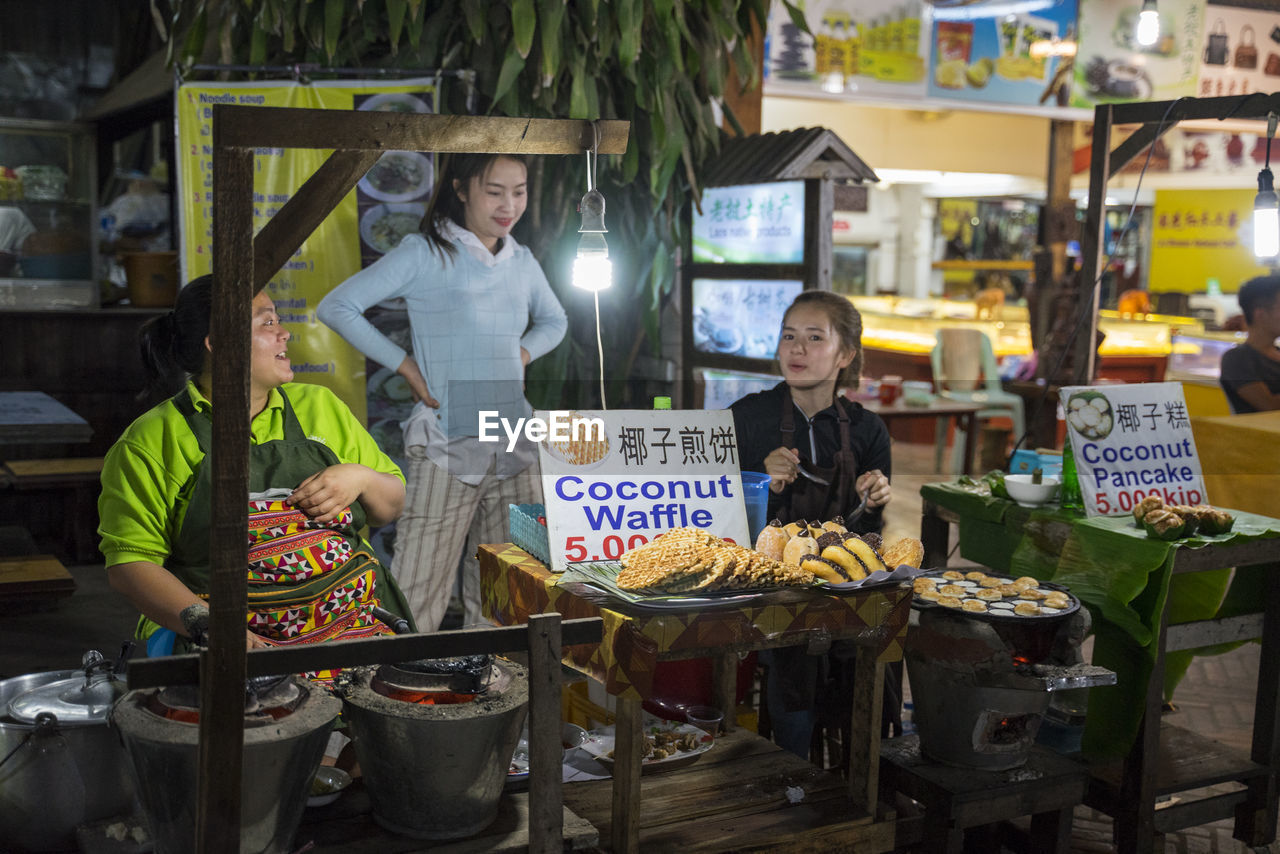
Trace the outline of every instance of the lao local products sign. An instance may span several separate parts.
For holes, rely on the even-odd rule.
[[[737,543],[750,544],[743,499],[733,418],[729,411],[613,410],[609,411],[537,412],[524,433],[539,444],[543,491],[553,571],[563,571],[569,562],[615,559],[676,527],[695,527]]]
[[[1111,386],[1062,388],[1060,393],[1085,508],[1089,516],[1121,515],[1129,512],[1146,496],[1157,495],[1167,504],[1197,504],[1205,501],[1205,486],[1180,383],[1153,383]]]

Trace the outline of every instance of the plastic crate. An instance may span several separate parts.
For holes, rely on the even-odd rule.
[[[1025,449],[1020,449],[1015,452],[1011,461],[1009,471],[1014,474],[1031,474],[1035,468],[1041,468],[1044,475],[1055,476],[1060,476],[1062,469],[1062,455],[1040,454],[1034,451]]]
[[[550,562],[549,536],[547,527],[537,521],[537,517],[545,515],[545,508],[543,504],[509,504],[509,533],[511,542],[523,549],[531,555],[549,566]]]

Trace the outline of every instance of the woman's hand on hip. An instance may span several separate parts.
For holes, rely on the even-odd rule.
[[[289,497],[288,503],[304,512],[318,522],[329,523],[344,509],[349,507],[359,499],[366,486],[372,469],[362,465],[351,463],[344,463],[328,467],[302,481]]]
[[[404,378],[410,387],[415,400],[420,401],[430,408],[439,408],[440,404],[430,393],[425,378],[413,357],[406,355],[397,369],[397,373]]]
[[[770,452],[766,457],[764,463],[765,472],[771,476],[770,490],[778,494],[788,485],[796,479],[799,462],[798,450],[779,447]]]
[[[868,502],[868,508],[875,508],[885,506],[891,500],[891,488],[888,478],[879,470],[870,470],[861,474],[855,482],[855,489],[859,496],[869,490]]]

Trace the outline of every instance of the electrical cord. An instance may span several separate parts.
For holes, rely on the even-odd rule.
[[[1014,444],[1007,458],[1005,468],[1009,468],[1014,455],[1028,437],[1047,400],[1051,384],[1050,378],[1057,376],[1093,309],[1092,293],[1099,285],[1111,266],[1115,253],[1132,226],[1142,183],[1154,153],[1155,147],[1175,106],[1187,98],[1181,97],[1170,102],[1158,124],[1155,136],[1148,148],[1146,157],[1136,183],[1132,200],[1124,226],[1112,241],[1113,249],[1107,256],[1096,277],[1087,290],[1082,291],[1081,306],[1075,323],[1053,369],[1045,375],[1044,385],[1031,416],[1025,420],[1024,432]],[[1105,220],[1105,186],[1103,192],[1102,216]]]

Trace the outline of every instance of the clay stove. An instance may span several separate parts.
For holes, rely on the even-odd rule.
[[[292,840],[302,816],[312,777],[319,765],[331,729],[341,709],[341,702],[320,686],[295,678],[268,677],[250,680],[246,694],[241,810],[241,851],[283,854],[292,851]],[[133,691],[121,698],[111,713],[126,748],[141,802],[160,854],[184,854],[195,849],[195,824],[199,718],[197,686]]]
[[[1055,617],[1027,617],[974,613],[933,606],[918,607],[908,633],[905,654],[921,749],[927,757],[946,764],[990,770],[1006,770],[1024,765],[1054,692],[1116,683],[1114,672],[1082,663],[1050,663],[1080,661],[1079,644],[1087,631],[1088,614],[1073,596],[1071,607]]]
[[[513,662],[485,655],[415,662],[346,671],[338,681],[357,754],[377,822],[392,832],[420,839],[451,839],[475,835],[494,821],[511,759],[526,716],[528,700],[527,670]]]

